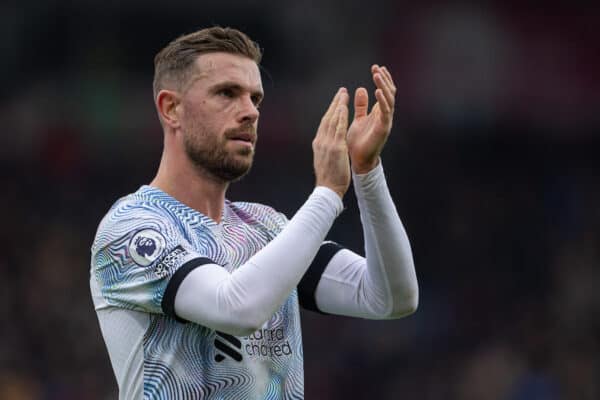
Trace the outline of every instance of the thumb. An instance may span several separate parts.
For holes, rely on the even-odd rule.
[[[354,103],[354,119],[363,117],[367,115],[369,99],[367,90],[363,87],[359,87],[355,92]]]

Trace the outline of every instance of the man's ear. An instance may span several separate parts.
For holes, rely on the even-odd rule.
[[[164,89],[160,90],[156,98],[156,104],[159,116],[163,123],[172,128],[179,128],[180,126],[179,116],[177,113],[177,109],[180,104],[181,100],[178,93],[174,91]]]

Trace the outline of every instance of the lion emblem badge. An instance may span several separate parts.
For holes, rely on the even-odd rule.
[[[154,229],[144,229],[144,230],[137,232],[132,238],[129,245],[129,251],[132,258],[138,265],[147,266],[151,264],[160,257],[166,246],[166,241],[163,235]]]

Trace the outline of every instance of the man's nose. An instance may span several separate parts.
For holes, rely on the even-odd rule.
[[[247,122],[254,123],[258,118],[260,114],[257,105],[253,101],[250,96],[243,96],[241,100],[240,112],[239,114],[240,122]]]

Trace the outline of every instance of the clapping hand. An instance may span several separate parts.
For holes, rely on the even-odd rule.
[[[354,100],[354,119],[348,130],[347,137],[347,144],[353,171],[358,174],[367,173],[377,165],[379,157],[391,130],[394,110],[396,89],[390,73],[387,68],[373,65],[371,71],[376,88],[375,93],[376,103],[368,113],[369,97],[366,89],[361,87],[356,90]]]

